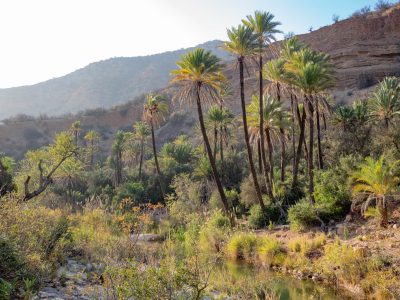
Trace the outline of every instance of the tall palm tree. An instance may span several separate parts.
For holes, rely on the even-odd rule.
[[[266,136],[267,145],[269,161],[270,178],[274,178],[273,165],[273,141],[279,141],[282,137],[280,131],[282,127],[283,129],[286,125],[287,116],[285,112],[282,108],[282,104],[274,98],[270,96],[266,96],[268,97],[263,97],[263,111],[264,125],[263,130]],[[259,135],[259,104],[258,106],[259,101],[258,96],[253,95],[251,103],[247,106],[248,118],[248,123],[250,127],[253,134]]]
[[[75,146],[78,146],[78,141],[81,130],[82,132],[81,122],[78,120],[73,122],[70,128],[70,132],[71,132],[74,138],[75,144]]]
[[[242,25],[227,30],[229,41],[224,42],[224,48],[233,55],[236,56],[239,67],[240,91],[243,125],[250,169],[255,187],[258,201],[263,211],[265,209],[257,176],[253,160],[252,149],[250,143],[247,121],[244,86],[244,71],[245,59],[253,55],[257,49],[258,45],[257,40],[257,36],[255,36],[250,28]]]
[[[267,46],[273,41],[275,41],[275,34],[282,32],[276,28],[282,23],[273,21],[274,15],[268,12],[255,11],[254,16],[248,15],[246,20],[241,20],[247,27],[251,28],[253,32],[257,39],[258,45],[257,44],[258,60],[259,86],[259,99],[262,99],[264,90],[263,83],[263,55]],[[264,138],[264,132],[260,130],[260,146],[261,158],[263,162],[264,166],[265,176],[267,184],[267,189],[271,197],[273,192],[268,189],[272,184],[268,183],[274,179],[269,179],[266,167],[265,147]],[[263,101],[259,101],[259,110],[260,114],[259,121],[259,128],[263,128],[263,122],[264,122],[262,113],[263,109]]]
[[[89,130],[91,131],[88,131],[84,137],[84,138],[88,144],[89,152],[89,158],[90,156],[89,162],[90,168],[93,168],[94,160],[94,153],[96,149],[95,143],[96,144],[100,139],[100,135],[97,131],[93,130]]]
[[[361,192],[371,195],[363,206],[363,212],[367,209],[371,201],[375,199],[380,213],[380,227],[387,227],[388,221],[388,215],[386,197],[397,189],[400,182],[400,178],[398,176],[398,166],[399,162],[389,163],[382,155],[377,161],[370,157],[366,158],[364,163],[361,165],[359,170],[355,171],[352,175],[354,182],[353,190],[355,194]]]
[[[374,93],[369,105],[370,115],[372,119],[379,121],[383,121],[386,129],[388,129],[391,122],[394,117],[400,114],[400,84],[399,80],[395,77],[386,77],[380,84]]]
[[[212,105],[210,108],[206,117],[206,128],[212,131],[213,136],[214,150],[214,157],[216,161],[218,146],[219,148],[221,162],[224,160],[223,153],[224,144],[227,144],[229,136],[228,130],[233,124],[234,116],[230,110],[226,107],[216,105]]]
[[[286,64],[286,68],[288,71],[288,80],[301,91],[304,96],[304,102],[307,113],[309,128],[308,165],[309,189],[309,197],[311,202],[314,202],[314,198],[313,194],[314,190],[314,181],[313,174],[314,166],[313,159],[314,137],[314,129],[315,95],[330,86],[332,82],[332,70],[329,62],[329,58],[326,54],[314,51],[309,48],[305,48],[293,53],[290,61]]]
[[[301,113],[296,93],[295,92],[295,86],[285,77],[285,83],[288,91],[290,95],[291,112],[292,142],[293,160],[292,171],[293,175],[292,184],[292,190],[296,189],[298,184],[298,176],[299,164],[302,153],[302,151],[305,135],[304,131],[305,129],[305,112],[304,108]],[[280,52],[280,58],[285,61],[285,72],[286,70],[286,64],[291,60],[293,53],[294,53],[300,50],[304,47],[300,42],[297,37],[290,37],[285,39],[282,45],[282,48]],[[299,128],[299,133],[298,144],[296,148],[295,127],[295,120],[297,120]]]
[[[222,109],[217,105],[212,105],[209,110],[206,117],[206,127],[210,127],[208,128],[213,131],[213,136],[214,151],[213,153],[215,161],[216,159],[218,143],[218,133],[220,133],[220,128],[222,125],[224,117]]]
[[[146,98],[146,103],[144,104],[143,117],[144,121],[148,123],[151,129],[152,145],[155,164],[162,196],[164,199],[165,193],[163,175],[160,168],[158,160],[157,153],[155,138],[155,126],[158,126],[161,121],[165,119],[165,117],[168,112],[168,106],[163,97],[159,95],[148,94]]]
[[[113,161],[115,172],[115,185],[118,186],[122,183],[122,167],[123,169],[122,153],[124,149],[125,139],[125,134],[123,131],[119,130],[116,134],[112,147],[113,157]]]
[[[199,48],[189,52],[180,59],[177,63],[178,69],[171,72],[173,76],[172,83],[178,83],[180,87],[180,91],[177,95],[181,102],[189,102],[196,101],[197,111],[201,130],[206,150],[211,167],[213,176],[226,214],[230,217],[231,223],[233,226],[233,219],[231,215],[229,206],[221,181],[217,168],[205,127],[204,119],[203,115],[202,104],[212,103],[218,100],[220,90],[226,81],[225,77],[221,71],[222,66],[218,57],[214,55],[209,51]]]
[[[144,153],[144,146],[147,139],[150,134],[150,129],[147,123],[143,122],[136,122],[133,126],[135,131],[134,134],[135,134],[135,138],[139,141],[140,145],[140,149],[139,168],[139,181],[141,181],[142,177],[142,172]]]
[[[279,59],[272,60],[267,63],[265,67],[265,74],[267,79],[271,81],[271,87],[274,86],[276,93],[276,98],[280,103],[281,99],[281,84],[286,82],[285,61],[281,58],[277,58]],[[284,136],[285,136],[284,130],[282,127],[280,130],[281,137],[280,142],[281,140],[281,157],[280,170],[281,168],[280,180],[283,182],[285,179],[285,157],[286,153]]]

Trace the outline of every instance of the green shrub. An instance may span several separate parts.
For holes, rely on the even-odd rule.
[[[11,299],[11,295],[14,288],[13,285],[0,277],[0,300],[7,300]]]
[[[312,238],[310,238],[303,236],[297,238],[291,239],[288,243],[288,248],[291,252],[300,254],[304,257],[306,257],[314,251],[323,247],[326,243],[326,237],[324,233],[321,233]]]
[[[291,228],[295,230],[301,230],[306,228],[309,226],[318,224],[317,214],[316,210],[314,206],[310,201],[306,199],[302,199],[297,203],[289,208],[288,213],[288,218]]]
[[[119,205],[123,199],[131,199],[131,206],[129,207],[123,207],[123,209],[127,210],[131,210],[132,206],[137,205],[143,202],[144,198],[144,188],[142,184],[143,183],[135,182],[130,182],[132,183],[127,183],[123,185],[113,199],[114,206],[115,205]]]
[[[257,255],[258,238],[255,234],[249,233],[242,233],[240,232],[233,235],[229,241],[227,245],[227,253],[230,258],[236,260],[254,261]]]
[[[21,254],[17,250],[15,246],[9,239],[2,235],[0,235],[0,277],[2,277],[6,280],[18,279],[22,275],[23,269],[23,263],[20,258]]]
[[[268,221],[268,219],[265,213],[266,212],[263,212],[261,208],[258,204],[251,206],[249,213],[250,213],[248,218],[249,224],[250,227],[254,229],[258,229],[266,226]]]
[[[199,248],[203,254],[216,253],[220,253],[223,249],[226,243],[230,229],[230,222],[228,217],[222,213],[223,212],[219,210],[214,212],[210,218],[205,224],[200,231],[199,238]]]
[[[250,227],[254,229],[257,229],[268,226],[271,222],[277,222],[280,216],[280,212],[279,209],[278,204],[271,203],[267,198],[267,201],[264,200],[265,210],[266,211],[262,212],[261,208],[258,204],[254,205],[250,208],[249,215],[249,219],[248,217]]]
[[[280,264],[283,257],[282,245],[280,241],[275,238],[264,236],[259,240],[258,251],[258,256],[261,261],[268,265],[271,265],[275,263]]]
[[[315,175],[315,189],[314,193],[315,203],[320,216],[323,220],[328,222],[331,218],[337,220],[345,216],[348,212],[350,208],[351,200],[350,188],[348,184],[348,177],[345,171],[339,167],[330,169],[317,171]]]

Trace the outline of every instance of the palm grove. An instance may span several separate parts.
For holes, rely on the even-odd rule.
[[[3,156],[1,163],[2,195],[15,189],[27,201],[47,191],[65,197],[74,206],[83,204],[87,198],[97,197],[115,209],[123,199],[129,199],[133,205],[150,202],[163,204],[174,195],[174,183],[183,174],[189,174],[190,181],[200,183],[202,204],[213,202],[214,208],[221,207],[233,225],[236,218],[258,211],[262,216],[261,224],[289,221],[300,226],[319,224],[323,227],[330,219],[340,219],[349,212],[352,192],[365,194],[363,208],[375,203],[380,213],[382,227],[387,225],[387,201],[397,189],[396,164],[398,153],[398,136],[395,129],[400,108],[400,90],[398,78],[390,77],[383,80],[369,99],[357,101],[351,106],[335,106],[328,90],[335,84],[332,62],[327,54],[313,50],[295,37],[287,37],[279,43],[274,43],[280,25],[270,13],[256,11],[253,16],[247,16],[239,26],[227,29],[228,39],[222,47],[234,57],[233,81],[229,83],[224,73],[225,67],[217,57],[209,51],[197,49],[184,55],[171,73],[175,95],[148,95],[143,108],[143,120],[133,125],[133,131],[117,131],[112,147],[112,153],[104,163],[97,156],[101,134],[89,129],[81,136],[83,129],[79,121],[72,124],[70,131],[58,134],[53,145],[28,152],[25,159],[17,164],[10,162],[10,158]],[[169,117],[169,105],[192,107],[197,113],[199,123],[194,137],[181,136],[157,149],[156,130]],[[323,178],[325,173],[331,175],[331,195],[325,195]],[[235,116],[228,107],[236,101],[241,105],[241,116]],[[342,168],[350,181],[337,178],[338,168]],[[366,174],[365,167],[378,168],[378,164],[383,166]],[[248,83],[253,77],[257,83],[257,89]],[[348,165],[340,165],[342,160],[349,160]],[[15,166],[15,179],[10,177]]]
[[[227,30],[228,39],[222,46],[234,58],[229,65],[224,65],[219,58],[209,51],[197,48],[183,56],[171,72],[171,92],[163,94],[149,94],[144,100],[142,118],[128,130],[119,130],[114,134],[110,156],[102,157],[103,133],[86,127],[79,121],[74,122],[68,131],[58,133],[51,145],[26,152],[25,158],[18,162],[5,155],[0,156],[0,212],[4,213],[0,226],[10,237],[0,235],[0,255],[12,256],[8,239],[19,241],[19,249],[26,252],[26,261],[39,279],[59,251],[69,253],[74,242],[75,252],[89,253],[90,259],[119,254],[116,259],[123,259],[132,254],[129,247],[110,251],[99,242],[106,241],[113,246],[128,235],[142,230],[161,232],[173,241],[188,247],[186,263],[195,267],[185,269],[184,286],[191,285],[199,298],[209,283],[200,280],[198,266],[198,251],[192,251],[195,243],[203,252],[223,253],[232,228],[238,223],[252,229],[289,223],[292,229],[305,229],[316,226],[325,230],[330,223],[343,220],[346,215],[373,217],[381,227],[387,227],[396,204],[399,184],[400,135],[398,131],[400,110],[400,81],[395,77],[387,77],[378,84],[366,99],[360,99],[349,105],[336,106],[330,93],[335,84],[333,65],[328,55],[314,50],[291,35],[279,42],[275,41],[280,25],[270,13],[257,11],[251,16],[247,16],[240,25]],[[179,135],[173,140],[161,145],[159,128],[167,123],[183,127],[180,116],[193,113],[199,121],[190,135]],[[41,242],[30,242],[21,224],[39,222],[34,213],[44,213],[49,207],[83,215],[69,220],[60,212],[53,211],[44,218],[51,226],[31,226],[41,230],[28,235],[32,240],[36,235]],[[0,282],[1,291],[28,275],[14,271],[21,268],[16,259],[11,265],[0,265],[0,271],[11,270]],[[164,218],[148,218],[150,207],[160,209],[160,203]],[[280,252],[278,244],[265,239],[253,243],[267,243],[275,254]],[[141,291],[137,282],[124,287],[134,286],[124,296]],[[49,246],[41,248],[48,230]],[[258,239],[254,236],[239,235],[231,238]],[[151,269],[158,276],[164,265]],[[61,221],[50,222],[59,212]],[[87,207],[102,208],[88,213]],[[241,108],[239,114],[232,113],[235,107]],[[37,202],[35,210],[29,211],[29,207]],[[133,276],[126,266],[126,277]],[[125,234],[117,236],[116,227]],[[193,235],[194,243],[185,243]],[[123,280],[112,278],[109,272],[104,278]],[[104,236],[95,235],[98,229]],[[25,204],[28,209],[19,209]]]

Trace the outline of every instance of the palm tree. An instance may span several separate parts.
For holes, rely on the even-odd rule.
[[[226,214],[230,217],[231,223],[233,226],[233,219],[231,215],[229,206],[220,178],[215,161],[207,135],[204,120],[202,108],[202,103],[211,103],[218,100],[220,90],[226,81],[225,77],[221,71],[222,66],[218,57],[214,55],[209,51],[199,48],[189,52],[180,59],[177,63],[178,69],[171,72],[173,76],[172,82],[180,84],[180,91],[177,95],[181,102],[188,101],[190,104],[192,100],[196,101],[197,109],[201,131],[209,161],[211,166],[213,176]]]
[[[313,51],[309,48],[305,48],[293,53],[290,61],[285,65],[288,72],[287,76],[290,83],[297,87],[301,91],[304,96],[304,102],[309,123],[309,133],[308,162],[309,192],[309,197],[311,202],[314,202],[313,191],[314,193],[314,183],[313,174],[314,166],[313,159],[314,137],[314,122],[315,100],[316,102],[315,95],[330,86],[332,82],[332,71],[329,62],[329,58],[326,54]]]
[[[354,118],[354,111],[352,107],[346,106],[339,106],[336,110],[333,117],[332,122],[335,125],[339,125],[345,133],[348,129],[350,124],[353,122]]]
[[[356,193],[362,192],[371,195],[365,203],[364,203],[362,211],[366,210],[372,200],[376,200],[376,203],[379,210],[380,218],[380,227],[387,227],[388,221],[388,215],[386,197],[397,189],[400,182],[400,178],[398,176],[398,161],[394,163],[389,163],[382,155],[377,161],[370,157],[366,158],[364,163],[360,167],[360,169],[353,173],[352,176],[354,180],[353,192]]]
[[[135,131],[134,134],[135,134],[135,138],[139,141],[140,145],[140,149],[139,170],[139,181],[141,181],[142,177],[142,170],[144,154],[144,146],[147,139],[150,133],[150,129],[146,122],[136,122],[133,126]]]
[[[270,178],[274,178],[273,167],[273,141],[278,141],[282,138],[280,129],[286,126],[287,115],[283,109],[281,103],[271,96],[266,96],[268,97],[263,97],[263,110],[264,126],[263,130],[266,136],[267,145],[269,161]],[[253,95],[251,103],[247,106],[248,110],[248,119],[249,125],[253,134],[259,135],[259,101],[258,96]]]
[[[260,188],[253,160],[252,151],[250,143],[247,121],[244,88],[244,69],[245,59],[254,54],[258,47],[257,38],[253,33],[251,29],[240,24],[237,28],[232,28],[227,30],[229,41],[224,43],[224,47],[227,51],[236,56],[239,66],[240,89],[240,93],[242,113],[243,125],[250,169],[255,187],[258,200],[263,211],[265,210],[265,206],[263,202]]]
[[[143,120],[149,124],[151,130],[152,144],[154,159],[160,187],[163,199],[165,197],[164,182],[163,177],[158,161],[156,145],[155,138],[155,126],[158,126],[161,121],[165,119],[165,117],[168,112],[168,106],[163,97],[159,95],[148,94],[146,98],[146,102],[144,105],[143,116]]]
[[[70,130],[73,136],[74,136],[75,146],[78,146],[78,141],[80,133],[82,130],[81,126],[81,122],[78,120],[73,122],[70,128]]]
[[[292,184],[292,190],[297,189],[298,180],[298,176],[299,164],[302,152],[303,145],[305,136],[305,116],[306,112],[303,108],[301,113],[295,90],[295,87],[289,79],[285,77],[285,84],[290,95],[291,113],[291,123],[292,142],[293,160],[292,171],[293,175]],[[280,58],[285,61],[285,73],[286,71],[286,63],[290,62],[294,53],[300,50],[304,47],[300,42],[297,37],[290,37],[284,40],[280,54]],[[295,126],[295,120],[297,120],[299,128],[299,135],[297,148],[296,149]]]
[[[223,119],[224,118],[222,109],[217,105],[212,105],[210,108],[206,117],[206,127],[209,127],[213,132],[213,136],[214,136],[213,140],[214,146],[214,153],[213,151],[214,159],[216,160],[218,141],[218,136],[219,130],[222,125]]]
[[[92,167],[93,169],[94,159],[94,153],[96,149],[95,143],[99,141],[100,139],[100,135],[97,131],[93,130],[89,130],[91,131],[88,131],[84,137],[84,138],[88,144],[90,159],[89,164],[91,169]]]
[[[220,158],[223,163],[224,158],[223,155],[223,150],[224,144],[227,144],[229,136],[228,128],[232,126],[234,120],[234,116],[228,108],[216,105],[212,105],[210,108],[206,117],[206,126],[211,130],[214,137],[213,139],[214,145],[214,159],[216,160],[218,145],[219,143]],[[217,140],[219,136],[219,141]]]
[[[263,55],[267,46],[273,41],[275,41],[275,34],[282,32],[276,28],[282,23],[273,21],[274,15],[268,12],[255,11],[254,16],[248,15],[246,20],[242,20],[243,23],[252,30],[257,39],[258,43],[258,60],[259,82],[259,99],[262,99],[264,90],[263,85]],[[272,194],[272,191],[269,191],[270,181],[272,182],[273,178],[269,179],[266,167],[265,147],[264,138],[264,132],[260,130],[260,146],[261,158],[263,162],[265,174],[267,185],[267,189],[271,198]],[[263,101],[259,101],[259,110],[260,114],[259,121],[259,128],[263,128],[263,124],[264,122],[262,113],[263,109]]]
[[[119,130],[116,134],[112,147],[113,157],[113,162],[115,170],[115,185],[118,186],[122,183],[122,170],[123,166],[122,155],[124,147],[125,141],[125,134],[123,131]]]
[[[388,129],[390,124],[392,120],[395,116],[400,114],[400,85],[399,80],[395,77],[387,77],[381,82],[370,101],[370,105],[369,109],[371,118],[378,121],[383,121],[386,129]]]
[[[278,58],[279,59],[272,60],[267,63],[265,67],[265,74],[267,79],[271,81],[271,87],[274,86],[276,90],[276,98],[280,103],[281,99],[281,83],[286,82],[285,65],[285,60]],[[285,179],[285,156],[286,154],[284,136],[286,136],[282,127],[280,130],[281,137],[280,142],[281,140],[281,162],[280,167],[281,171],[280,180],[283,182]]]
[[[366,101],[363,101],[359,100],[354,102],[353,101],[352,107],[354,114],[354,118],[356,122],[360,125],[361,125],[365,124],[368,120],[369,119],[368,110],[368,105]]]

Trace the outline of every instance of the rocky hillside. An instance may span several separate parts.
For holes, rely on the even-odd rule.
[[[175,62],[190,49],[182,49],[174,51],[140,57],[125,57],[113,58],[91,64],[70,74],[33,85],[4,89],[0,89],[0,120],[18,114],[27,114],[35,116],[46,114],[51,116],[77,112],[87,109],[91,109],[100,107],[107,108],[130,101],[140,94],[164,87],[168,84],[170,71],[176,66]],[[228,54],[219,48],[221,41],[214,40],[198,46],[212,51],[223,59],[228,59]]]
[[[315,49],[327,52],[331,55],[336,71],[337,82],[332,92],[337,102],[348,102],[360,97],[365,97],[374,85],[384,77],[390,75],[400,76],[400,5],[384,12],[372,13],[362,17],[354,17],[300,36],[300,39]],[[103,133],[104,141],[102,146],[107,154],[113,134],[117,129],[126,129],[131,128],[131,124],[139,119],[142,109],[143,97],[137,97],[134,101],[107,111],[95,110],[84,115],[55,119],[18,122],[11,122],[0,126],[0,150],[20,158],[26,149],[38,147],[49,142],[57,131],[66,130],[76,118],[81,120],[85,129],[94,128]],[[91,80],[71,83],[71,90],[76,91],[66,99],[81,99],[79,108],[83,108],[89,99],[89,94],[82,98],[78,95],[81,91],[77,86],[82,85],[82,90],[90,91],[91,95],[104,95],[104,98],[94,98],[90,101],[100,101],[99,105],[105,105],[105,99],[113,99],[114,102],[107,102],[108,105],[127,99],[132,84],[142,88],[141,92],[147,91],[167,85],[169,72],[174,66],[174,62],[182,51],[168,54],[175,60],[161,65],[170,67],[156,79],[159,81],[151,85],[144,75],[148,69],[154,68],[153,72],[147,73],[162,73],[157,69],[160,64],[150,64],[136,77],[120,82],[116,78],[122,78],[129,60],[120,59],[119,71],[114,70],[115,79],[111,80],[112,73],[103,74],[104,78],[103,84],[98,85],[99,90],[88,89],[86,84]],[[196,119],[194,114],[182,109],[174,108],[172,116],[158,131],[159,141],[163,142],[171,139],[181,133],[191,133]],[[226,72],[235,91],[238,84],[234,63],[228,63]],[[71,105],[67,100],[65,106],[60,106],[60,102],[47,100],[46,106],[59,113]],[[95,64],[76,72],[81,73],[89,72],[92,68],[102,70],[95,74],[100,74],[105,72],[102,67],[114,61],[111,60]],[[47,92],[48,99],[59,99],[55,96],[64,93],[65,89],[61,91],[54,85],[54,93]],[[231,108],[237,113],[240,109],[235,93],[230,102]],[[4,105],[4,99],[0,90],[0,105],[8,108],[8,104]],[[160,90],[171,95],[173,87],[169,87]],[[248,79],[248,86],[255,86],[255,79]],[[37,99],[37,94],[32,91],[30,95],[32,99]],[[34,108],[39,112],[43,112],[43,106]],[[215,48],[218,42],[213,42]],[[246,96],[250,94],[248,89]]]

